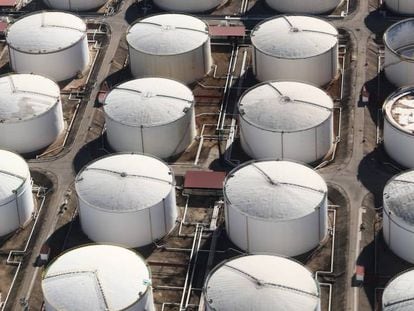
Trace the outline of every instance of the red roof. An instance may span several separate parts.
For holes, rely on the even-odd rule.
[[[4,33],[6,31],[8,24],[8,23],[4,21],[0,21],[0,33]]]
[[[13,6],[13,7],[17,5],[17,0],[0,0],[0,7],[8,7]]]
[[[245,36],[246,28],[243,26],[210,26],[210,35],[215,36],[228,36],[243,37]]]
[[[208,189],[215,189],[219,190],[223,188],[224,180],[226,176],[226,172],[204,171],[187,171],[184,178],[184,188]]]

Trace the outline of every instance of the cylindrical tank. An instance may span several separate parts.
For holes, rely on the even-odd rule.
[[[320,289],[319,284],[308,269],[301,264],[291,259],[270,255],[245,255],[222,262],[212,270],[207,278],[203,289],[206,308],[207,311],[231,311],[252,310],[269,311],[278,310],[301,311],[320,311]]]
[[[278,16],[259,23],[253,30],[251,34],[251,39],[253,46],[253,71],[257,80],[261,81],[276,80],[292,80],[310,83],[314,85],[321,86],[326,84],[336,77],[338,69],[338,32],[331,24],[318,18],[306,16]]]
[[[75,182],[76,191],[78,196],[81,227],[86,235],[95,242],[120,244],[129,247],[140,247],[151,243],[169,233],[175,226],[177,214],[175,191],[175,180],[172,170],[161,161],[149,155],[133,154],[116,154],[101,158],[87,165],[78,175]]]
[[[385,186],[383,196],[383,207],[384,211],[383,216],[383,231],[384,239],[388,246],[396,255],[409,262],[414,264],[414,202],[413,198],[414,188],[414,171],[410,170],[397,175],[390,180]]]
[[[208,11],[213,9],[219,5],[224,1],[222,0],[205,0],[201,1],[197,0],[153,0],[154,4],[160,8],[167,11],[195,13]]]
[[[64,128],[64,124],[60,94],[60,89],[56,83],[44,77],[37,75],[19,74],[0,77],[0,148],[2,148],[24,154],[34,152],[46,147],[55,141],[57,137],[61,134]]]
[[[194,97],[191,90],[183,84],[172,80],[161,78],[141,78],[124,83],[112,89],[105,99],[104,108],[106,119],[106,131],[109,144],[115,151],[122,152],[126,151],[148,153],[161,158],[167,158],[182,153],[192,142],[196,134],[194,107]]]
[[[394,24],[388,28],[384,34],[383,40],[385,47],[385,58],[384,69],[387,79],[393,84],[400,87],[414,84],[414,18],[406,19]]]
[[[405,87],[399,89],[388,97],[383,105],[384,125],[383,137],[384,147],[389,156],[397,162],[407,168],[414,168],[414,117],[414,87]]]
[[[310,0],[306,1],[290,0],[266,0],[267,5],[273,9],[277,11],[282,13],[305,14],[320,14],[332,11],[344,1],[342,0]]]
[[[43,274],[41,284],[44,297],[46,311],[74,310],[78,311],[85,310],[142,311],[155,311],[151,283],[151,272],[144,260],[138,253],[118,246],[108,245],[89,245],[70,250],[62,254],[50,263]]]
[[[32,188],[29,167],[23,158],[11,152],[3,150],[0,150],[0,236],[4,236],[25,225],[31,218],[34,211],[34,203],[32,193]]]
[[[382,300],[382,311],[409,311],[414,309],[414,269],[410,269],[399,274],[395,277],[387,284],[383,293]]]
[[[241,249],[248,252],[268,252],[290,256],[302,254],[315,248],[327,235],[327,185],[320,175],[308,167],[294,162],[284,161],[265,160],[248,162],[233,170],[226,178],[224,188],[226,229],[230,240]]]
[[[104,5],[107,1],[108,0],[43,0],[45,4],[49,7],[57,10],[80,11],[86,11],[98,8]]]
[[[271,158],[282,159],[290,159],[310,163],[322,158],[329,152],[333,142],[333,102],[330,96],[318,88],[307,84],[296,82],[284,82],[268,81],[257,85],[243,93],[238,105],[240,114],[240,138],[243,149],[249,156],[255,159]]]
[[[89,54],[87,38],[86,25],[83,20],[76,16],[68,13],[58,12],[37,12],[25,16],[18,20],[7,29],[6,39],[8,44],[10,61],[12,69],[18,73],[35,73],[49,78],[55,81],[62,81],[73,77],[84,70],[88,66],[89,60]]]
[[[393,12],[400,15],[413,15],[414,13],[414,4],[412,0],[384,0],[384,2],[387,8]]]
[[[202,78],[210,71],[212,64],[209,30],[207,24],[201,20],[191,16],[180,14],[162,14],[145,18],[132,25],[127,34],[127,41],[129,46],[130,64],[132,75],[136,78],[152,76],[157,77],[171,78],[187,84],[191,83]]]

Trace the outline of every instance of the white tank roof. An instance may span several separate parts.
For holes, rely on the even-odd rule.
[[[150,287],[150,271],[143,259],[135,252],[118,246],[106,245],[91,245],[68,251],[53,261],[45,271],[42,282],[42,288],[45,299],[57,310],[70,310],[74,311],[95,310],[123,310],[137,302]]]
[[[385,118],[395,127],[400,130],[409,134],[414,134],[414,87],[405,87],[399,89],[388,97],[385,102],[383,108],[383,113],[385,114]]]
[[[142,19],[133,25],[129,30],[127,34],[127,41],[132,48],[143,53],[155,55],[174,55],[188,52],[193,50],[204,44],[209,38],[208,25],[200,19],[188,15],[178,14],[161,14]]]
[[[318,208],[326,196],[327,192],[327,185],[320,175],[307,166],[293,162],[285,161],[266,160],[262,161],[253,161],[238,167],[228,175],[225,182],[224,193],[226,199],[231,205],[250,217],[260,218],[271,221],[280,221],[300,218],[312,213]]]
[[[4,76],[0,78],[0,122],[17,122],[35,118],[45,113],[55,106],[60,97],[60,90],[57,84],[51,80],[38,75],[24,74],[16,74],[12,75]]]
[[[280,16],[266,20],[258,24],[252,32],[251,37],[252,44],[259,50],[265,54],[272,56],[281,58],[296,59],[307,58],[323,54],[333,48],[338,42],[338,33],[335,27],[329,23],[318,18],[303,16]]]
[[[414,18],[408,18],[400,21],[391,25],[385,32],[383,36],[383,40],[386,47],[403,60],[414,61],[414,50],[413,46],[414,42],[414,37],[413,33],[414,29]]]
[[[147,127],[167,124],[175,121],[185,116],[187,111],[191,108],[194,102],[194,97],[191,90],[183,84],[170,79],[158,78],[144,78],[130,81],[122,84],[116,87],[109,93],[105,99],[104,108],[106,115],[110,118],[121,123],[133,126],[143,126]]]
[[[413,198],[414,190],[414,169],[406,172],[399,174],[391,179],[387,184],[384,189],[383,198],[384,203],[384,207],[392,213],[392,215],[397,217],[414,226],[414,202]]]
[[[309,270],[300,264],[293,260],[277,256],[265,255],[249,255],[241,257],[222,263],[212,271],[206,282],[206,288],[204,288],[207,304],[214,310],[252,310],[271,311],[275,310],[294,311],[302,311],[317,310],[320,298],[319,287]]]
[[[392,279],[390,283],[386,287],[383,293],[382,301],[383,307],[383,311],[412,311],[414,308],[414,270],[410,270],[407,272],[405,272]]]
[[[29,169],[27,163],[23,158],[18,155],[8,151],[4,150],[0,150],[0,205],[7,202],[14,191],[24,184],[24,183],[30,175]]]
[[[305,130],[321,124],[331,116],[333,107],[333,102],[330,96],[320,89],[316,87],[306,84],[297,82],[282,82],[268,81],[255,86],[244,93],[239,102],[239,109],[241,117],[248,122],[260,128],[271,131],[286,132],[291,132]]]
[[[146,209],[161,201],[170,193],[171,189],[175,184],[173,173],[165,163],[152,156],[139,154],[114,154],[97,160],[91,163],[78,174],[75,184],[76,189],[79,199],[92,206],[98,209],[113,212],[131,212]]]
[[[42,12],[31,14],[23,17],[10,26],[7,33],[7,42],[12,48],[23,52],[32,54],[45,53],[50,53],[65,49],[70,47],[78,42],[86,36],[86,24],[78,17],[72,14],[61,12]]]

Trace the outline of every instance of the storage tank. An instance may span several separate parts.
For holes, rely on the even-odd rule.
[[[9,50],[10,63],[13,70],[18,73],[35,73],[49,78],[55,81],[62,81],[73,77],[82,72],[88,66],[89,60],[89,55],[86,26],[82,19],[72,14],[60,12],[38,12],[24,16],[18,20],[7,29],[6,39],[8,44]]]
[[[333,143],[333,101],[330,96],[318,88],[307,84],[296,82],[284,82],[268,81],[257,85],[245,92],[240,99],[238,106],[240,114],[240,139],[243,150],[251,157],[255,159],[271,158],[282,159],[290,159],[310,163],[322,158],[328,153]]]
[[[108,245],[89,245],[70,250],[62,254],[50,263],[43,274],[41,283],[45,304],[46,311],[70,310],[75,311],[91,310],[132,311],[155,311],[151,285],[151,273],[148,266],[140,255],[133,251],[118,246]]]
[[[326,84],[336,77],[338,70],[338,33],[335,27],[325,21],[314,17],[304,16],[278,16],[259,23],[253,30],[251,34],[251,39],[253,46],[253,71],[257,80],[261,81],[276,80],[292,80],[311,83],[310,84],[321,86]]]
[[[384,2],[387,8],[393,12],[400,15],[413,15],[414,13],[414,4],[412,0],[384,0]]]
[[[10,233],[19,228],[24,226],[27,222],[31,220],[34,209],[34,203],[32,193],[32,188],[29,167],[23,158],[11,152],[3,150],[0,150],[0,237]]]
[[[320,287],[310,271],[301,264],[291,259],[278,256],[266,255],[247,255],[238,257],[222,262],[211,271],[206,280],[203,290],[206,308],[207,311],[235,311],[250,310],[271,311],[278,310],[301,311],[320,311]]]
[[[384,127],[383,136],[384,148],[390,157],[405,167],[414,168],[414,160],[413,156],[414,152],[414,87],[405,87],[399,89],[388,97],[383,105]]]
[[[406,86],[414,84],[414,18],[406,19],[394,24],[388,28],[384,34],[383,41],[384,41],[385,49],[384,71],[387,78],[391,83],[399,87]]]
[[[86,235],[95,242],[120,244],[129,247],[140,247],[151,243],[169,233],[175,226],[177,214],[175,191],[175,180],[172,170],[161,161],[149,155],[133,154],[114,154],[97,160],[91,163],[79,172],[75,182],[75,186],[78,197],[81,227]]]
[[[321,241],[327,236],[328,225],[327,220],[327,185],[320,175],[308,167],[294,162],[269,160],[248,162],[234,169],[226,178],[224,188],[226,229],[230,240],[241,249],[250,253],[257,252],[267,252],[291,256],[295,256],[309,251],[318,246]]]
[[[2,148],[24,154],[34,152],[46,147],[54,142],[64,129],[64,124],[61,100],[60,97],[60,89],[56,83],[44,77],[38,75],[22,74],[14,74],[0,77],[0,148]]]
[[[203,12],[211,10],[220,5],[224,0],[205,0],[201,1],[197,0],[153,0],[154,4],[160,8],[167,11],[181,12],[194,13]]]
[[[130,66],[132,74],[135,78],[146,77],[150,76],[157,77],[171,78],[187,84],[191,83],[202,78],[210,71],[212,64],[209,30],[207,24],[201,20],[191,16],[180,14],[162,14],[145,18],[132,25],[128,31],[126,38],[129,46]]]
[[[53,9],[59,10],[78,11],[86,11],[98,8],[104,5],[107,1],[108,0],[43,0],[45,4],[49,7]]]
[[[271,8],[277,11],[282,13],[305,14],[319,14],[326,13],[332,11],[344,1],[342,0],[310,0],[306,1],[290,0],[266,0],[267,5]]]
[[[106,120],[106,131],[109,144],[115,151],[127,151],[148,153],[164,159],[182,153],[192,142],[196,134],[194,107],[194,97],[192,91],[185,85],[169,79],[159,78],[142,78],[123,83],[109,92],[104,101],[104,108]]]
[[[414,270],[410,269],[399,274],[390,281],[387,285],[383,293],[382,300],[382,311],[409,311],[414,309]]]
[[[413,198],[414,188],[414,171],[410,170],[397,175],[390,180],[385,186],[383,196],[383,231],[384,239],[388,246],[396,255],[409,262],[414,264],[414,202]]]

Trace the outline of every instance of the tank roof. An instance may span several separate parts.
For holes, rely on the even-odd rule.
[[[394,127],[408,134],[413,135],[414,133],[414,87],[405,87],[399,89],[390,95],[386,100],[383,106],[383,110],[384,116]]]
[[[414,270],[410,270],[400,274],[396,277],[391,280],[386,287],[383,293],[382,301],[383,307],[383,311],[409,311],[413,310],[414,306]]]
[[[320,302],[319,286],[308,269],[295,261],[283,257],[267,255],[247,255],[222,263],[212,271],[207,279],[204,290],[207,302],[212,310],[253,310],[270,311],[275,310],[275,305],[280,310],[284,310],[295,311],[299,310],[304,311],[317,310]]]
[[[258,24],[252,32],[251,37],[252,44],[260,51],[268,55],[275,57],[293,59],[299,59],[312,57],[320,55],[332,49],[338,43],[338,32],[334,26],[327,22],[318,18],[306,16],[301,16],[281,15],[264,21]]]
[[[60,96],[60,90],[57,84],[51,80],[39,75],[23,74],[14,74],[6,76],[0,77],[0,99],[1,103],[0,108],[0,120],[5,123],[10,122],[17,122],[35,118],[47,112],[59,102]]]
[[[191,90],[183,84],[170,79],[158,78],[144,78],[126,82],[114,88],[105,98],[104,107],[105,112],[108,117],[118,122],[132,126],[144,126],[146,127],[157,126],[173,122],[185,116],[194,103],[194,97]]]
[[[27,179],[30,175],[29,168],[26,162],[23,158],[16,154],[9,151],[4,150],[0,150],[0,204],[9,199],[12,194],[13,196],[13,191],[17,190]]]
[[[414,61],[414,50],[413,46],[414,40],[414,18],[407,18],[391,25],[385,32],[383,38],[384,44],[389,49],[395,54],[404,59],[410,61]]]
[[[209,38],[208,25],[200,19],[188,15],[178,14],[161,14],[145,18],[132,25],[127,34],[127,41],[132,48],[143,53],[157,55],[174,55],[189,52],[204,44]]]
[[[135,252],[118,246],[106,245],[91,245],[70,250],[57,258],[49,265],[42,278],[42,289],[46,301],[57,310],[71,310],[75,311],[94,310],[124,310],[139,301],[150,285],[150,271],[143,259]]]
[[[317,209],[326,197],[327,193],[327,185],[320,175],[307,166],[293,162],[287,161],[263,160],[261,161],[252,161],[236,168],[228,175],[225,182],[224,193],[226,200],[234,208],[238,209],[249,217],[253,217],[271,221],[281,221],[300,218],[312,213]]]
[[[333,104],[332,98],[319,88],[304,83],[294,82],[283,82],[269,81],[260,84],[250,89],[244,93],[239,102],[240,117],[253,125],[266,130],[281,132],[293,132],[308,129],[319,125],[329,118],[332,114]]]
[[[175,184],[173,173],[169,167],[162,161],[152,156],[140,154],[134,154],[120,153],[101,158],[87,165],[78,175],[75,182],[75,186],[79,199],[83,201],[90,206],[99,209],[111,212],[117,213],[138,211],[151,207],[160,202],[168,195]]]
[[[21,52],[33,54],[52,53],[70,47],[78,42],[86,36],[86,25],[83,20],[73,14],[61,12],[39,12],[24,16],[18,20],[8,28],[6,39],[10,47]]]

